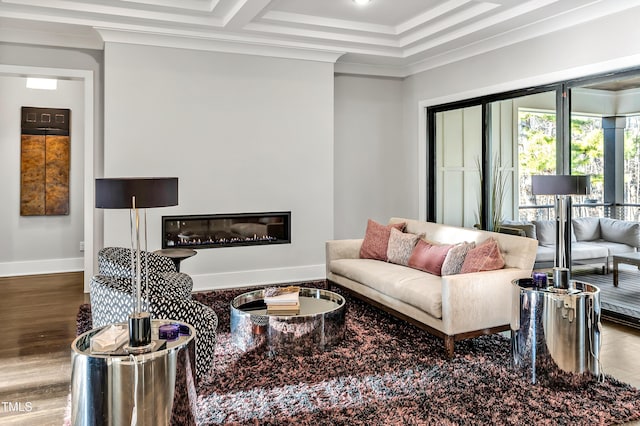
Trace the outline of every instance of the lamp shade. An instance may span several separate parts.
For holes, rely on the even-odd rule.
[[[586,195],[590,193],[590,175],[532,175],[532,195]]]
[[[133,207],[131,198],[135,196],[135,208],[148,208],[174,206],[178,204],[178,177],[149,178],[145,177],[137,178],[100,178],[95,180],[95,207],[109,209],[130,209]]]

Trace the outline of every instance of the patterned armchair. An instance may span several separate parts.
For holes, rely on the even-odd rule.
[[[151,313],[152,318],[178,320],[192,325],[195,329],[197,375],[199,379],[203,378],[211,368],[216,340],[217,316],[213,310],[191,298],[192,280],[187,274],[176,272],[175,266],[171,259],[147,252],[149,264],[149,286],[148,305],[144,302],[144,309]],[[131,249],[110,247],[100,250],[98,256],[99,274],[91,278],[90,293],[93,327],[99,327],[114,323],[126,322],[134,306],[134,282],[131,270]],[[141,271],[146,271],[143,265]],[[145,281],[143,276],[142,280],[143,286]]]
[[[149,290],[150,294],[161,294],[166,295],[170,292],[179,297],[190,299],[193,286],[193,282],[190,276],[186,274],[178,272],[173,261],[169,258],[152,253],[143,251],[141,254],[141,266],[143,291],[144,291],[145,279],[144,275],[148,270],[149,278]],[[100,275],[133,279],[135,278],[132,268],[132,250],[127,248],[117,247],[107,247],[100,250],[98,254],[98,266]],[[145,267],[148,261],[148,269]]]

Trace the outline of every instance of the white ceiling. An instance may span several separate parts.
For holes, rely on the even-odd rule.
[[[637,0],[373,0],[366,6],[359,6],[351,0],[0,0],[0,41],[35,43],[101,49],[103,41],[131,42],[210,50],[230,51],[332,61],[337,60],[337,72],[357,72],[396,76],[403,76],[551,32],[640,6]]]

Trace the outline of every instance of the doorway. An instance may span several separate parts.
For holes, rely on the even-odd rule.
[[[94,266],[96,233],[95,228],[93,201],[94,161],[94,79],[92,71],[83,70],[5,65],[0,64],[0,77],[23,80],[28,76],[56,79],[64,85],[76,87],[82,99],[77,108],[82,125],[77,138],[83,141],[82,146],[83,151],[78,159],[78,169],[82,169],[81,175],[74,182],[82,188],[76,188],[82,199],[76,213],[82,222],[81,236],[74,238],[74,246],[81,255],[77,257],[60,258],[59,251],[52,251],[59,254],[49,254],[45,257],[31,253],[18,260],[14,254],[0,261],[1,275],[8,276],[84,270],[84,289],[87,293]],[[11,248],[20,244],[21,235],[12,235],[7,246]],[[51,224],[45,223],[28,224],[32,227],[45,229]],[[19,168],[19,157],[12,154],[8,158]],[[37,248],[38,240],[30,237],[28,242]],[[7,213],[18,217],[19,210]],[[60,220],[61,224],[72,219],[67,217]],[[84,244],[84,251],[80,251],[80,243]],[[13,174],[19,177],[19,172]],[[16,126],[19,130],[19,121]],[[20,143],[17,137],[16,143]],[[81,237],[81,241],[75,241]]]

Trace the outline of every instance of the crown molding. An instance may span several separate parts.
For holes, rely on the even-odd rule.
[[[405,67],[389,65],[378,65],[358,63],[342,62],[336,62],[334,69],[334,74],[357,75],[374,77],[380,77],[403,78],[409,76]]]
[[[433,47],[439,42],[445,42],[446,40],[432,41],[433,45],[424,44],[405,50],[405,58],[415,54],[415,59],[404,67],[407,75],[416,74],[493,51],[548,35],[549,34],[575,27],[592,21],[595,13],[604,16],[624,11],[637,5],[636,0],[618,0],[615,4],[603,4],[597,1],[572,12],[570,16],[564,15],[554,16],[536,24],[523,26],[496,36],[470,43],[462,47],[431,56],[427,58],[420,59],[420,52]],[[503,16],[495,16],[487,19],[502,20]],[[558,0],[545,0],[550,4]],[[526,5],[520,5],[523,9]]]
[[[84,34],[31,30],[33,29],[9,28],[0,25],[0,42],[37,45],[56,47],[62,47],[82,49],[103,50],[103,43],[99,36],[95,33],[91,32]]]
[[[387,76],[403,78],[572,27],[630,9],[640,12],[637,0],[571,0],[572,7],[563,8],[561,0],[444,0],[437,6],[398,24],[392,25],[308,15],[278,9],[276,0],[185,0],[179,4],[171,0],[126,0],[97,3],[93,0],[0,0],[0,41],[16,43],[91,49],[105,49],[102,41],[317,61],[335,63],[337,73]],[[500,31],[492,35],[492,27],[499,27]],[[528,15],[533,15],[531,20],[524,19]],[[500,9],[506,3],[509,7]]]
[[[280,58],[305,60],[334,63],[346,52],[293,46],[278,46],[256,40],[232,39],[227,35],[215,37],[210,34],[205,35],[191,34],[170,34],[154,32],[148,30],[120,29],[94,27],[104,42],[109,42],[129,44],[134,44],[195,50],[242,54]]]

